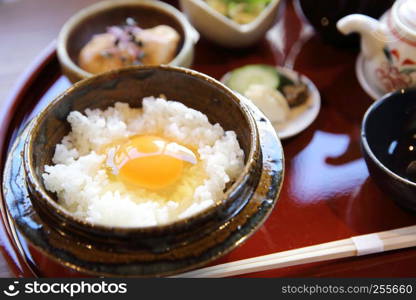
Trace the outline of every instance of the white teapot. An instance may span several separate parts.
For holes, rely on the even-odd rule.
[[[376,88],[381,92],[384,93],[412,86],[416,86],[416,0],[397,0],[390,10],[382,17],[380,21],[364,15],[356,14],[349,15],[344,17],[337,22],[337,28],[344,34],[348,34],[354,32],[358,32],[361,36],[361,51],[364,60],[363,67],[363,74],[370,85]]]

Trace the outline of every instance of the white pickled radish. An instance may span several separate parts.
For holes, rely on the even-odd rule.
[[[249,86],[244,95],[252,101],[266,116],[272,123],[279,123],[284,122],[287,118],[289,114],[290,110],[289,106],[285,98],[278,90],[264,85],[255,84]]]

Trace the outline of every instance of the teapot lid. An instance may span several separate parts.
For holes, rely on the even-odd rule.
[[[407,27],[416,30],[416,0],[403,0],[398,3],[399,7],[398,8],[398,16],[401,23]]]

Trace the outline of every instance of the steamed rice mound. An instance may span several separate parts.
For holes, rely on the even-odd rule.
[[[143,98],[143,109],[130,108],[128,104],[119,102],[103,111],[98,109],[85,111],[85,115],[77,111],[70,112],[67,119],[73,129],[56,147],[52,166],[45,166],[43,177],[46,189],[57,194],[59,203],[75,216],[97,224],[127,227],[138,226],[143,227],[169,223],[192,215],[212,205],[221,198],[227,183],[235,179],[241,173],[244,166],[244,154],[238,143],[235,132],[223,130],[219,124],[211,125],[205,114],[187,107],[181,103],[152,97]],[[102,153],[102,148],[114,141],[128,138],[140,134],[155,134],[171,139],[196,150],[199,162],[184,171],[180,182],[171,190],[160,192],[151,191],[141,188],[132,189],[112,179],[106,169],[106,155]]]

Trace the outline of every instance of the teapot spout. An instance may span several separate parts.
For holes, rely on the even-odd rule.
[[[386,43],[386,38],[384,26],[377,20],[373,18],[364,15],[358,14],[353,14],[344,17],[340,19],[337,23],[337,27],[340,32],[346,35],[355,32],[359,33],[361,36],[361,49],[363,54],[366,59],[371,59],[375,56],[380,54],[383,48]]]

